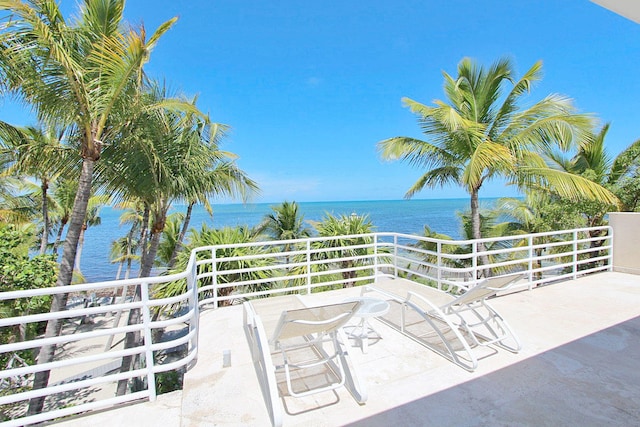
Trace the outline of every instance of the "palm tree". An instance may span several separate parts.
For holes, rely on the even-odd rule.
[[[27,189],[25,183],[18,178],[0,175],[0,220],[16,224],[30,224],[37,215],[39,208],[39,204],[38,200],[34,199],[32,192]]]
[[[638,210],[638,206],[640,206],[640,139],[634,142],[617,156],[615,158],[607,178],[607,185],[614,191],[621,201],[622,205],[621,210],[633,212]]]
[[[640,162],[640,139],[634,142],[613,159],[606,150],[605,141],[610,125],[606,124],[585,143],[578,147],[577,151],[571,158],[567,158],[563,152],[549,151],[546,154],[550,167],[576,174],[608,188],[613,191],[622,195],[630,192],[625,188],[631,178],[636,177]],[[595,226],[602,225],[605,214],[616,206],[606,201],[594,201],[584,206],[587,219],[588,226]],[[626,206],[622,203],[622,210],[628,210],[631,206]]]
[[[159,38],[173,25],[177,18],[165,22],[148,38],[145,28],[125,30],[123,24],[124,0],[85,0],[74,25],[69,25],[64,19],[57,3],[53,0],[45,0],[29,3],[18,0],[2,0],[0,10],[9,18],[2,21],[0,29],[0,73],[6,85],[1,86],[33,107],[42,122],[74,127],[80,142],[82,169],[78,180],[79,184],[64,247],[57,284],[63,286],[71,283],[78,242],[91,192],[94,168],[105,145],[116,144],[122,126],[127,123],[143,80],[142,69]],[[38,363],[48,363],[53,359],[55,345],[46,345],[39,350]],[[44,336],[51,337],[59,335],[63,323],[58,320],[50,320]],[[35,374],[34,389],[47,387],[50,371],[42,371]],[[54,297],[51,310],[58,311],[65,309],[68,294],[59,294]],[[41,412],[44,402],[44,396],[30,400],[28,415]]]
[[[273,263],[273,258],[267,257],[251,257],[257,255],[266,254],[264,247],[257,245],[225,248],[219,248],[215,254],[218,259],[216,281],[225,287],[219,287],[217,294],[218,298],[228,296],[237,288],[231,284],[240,281],[255,281],[267,279],[269,268],[253,270],[254,268],[267,267]],[[203,223],[200,230],[190,229],[189,238],[184,250],[178,254],[177,260],[174,270],[170,270],[169,273],[184,271],[187,266],[192,250],[199,247],[255,242],[259,235],[259,230],[243,226],[235,227],[211,228]],[[166,298],[186,293],[187,287],[185,279],[176,282],[160,284],[154,291],[154,298]],[[250,292],[272,287],[269,283],[245,289],[241,292]],[[198,286],[207,286],[212,284],[211,277],[207,276],[198,281]],[[211,263],[204,263],[199,267],[199,274],[211,271]],[[200,252],[200,259],[210,259],[210,253]],[[244,259],[234,260],[221,260],[222,258],[239,257]],[[238,273],[225,273],[225,271],[242,271]],[[230,301],[220,303],[227,306]]]
[[[543,146],[555,145],[566,147],[586,141],[593,122],[589,116],[576,113],[570,99],[553,94],[527,108],[520,108],[521,98],[529,92],[532,84],[541,79],[542,62],[535,63],[520,79],[516,80],[513,66],[508,59],[500,59],[487,70],[465,57],[458,65],[458,74],[455,78],[444,72],[444,86],[447,102],[436,100],[434,106],[427,106],[405,97],[402,101],[418,116],[422,131],[431,141],[425,141],[408,137],[395,137],[377,143],[383,158],[390,160],[400,159],[427,170],[406,193],[407,199],[424,189],[454,184],[463,187],[470,195],[472,237],[481,240],[479,201],[479,192],[485,182],[498,177],[504,177],[523,188],[530,186],[548,186],[564,197],[575,199],[584,197],[617,203],[616,197],[609,191],[579,176],[548,168],[538,153]],[[511,84],[511,90],[503,96],[506,84]]]
[[[211,216],[213,213],[213,209],[208,198],[217,196],[240,197],[244,202],[259,191],[257,183],[248,177],[246,173],[240,169],[238,167],[233,160],[229,160],[219,159],[211,171],[205,171],[198,181],[198,185],[192,185],[189,188],[195,191],[190,197],[184,217],[181,229],[178,235],[170,258],[167,264],[168,268],[173,268],[177,255],[182,249],[183,244],[190,222],[193,207],[198,203],[202,204]],[[225,153],[229,158],[235,157],[230,153]],[[217,139],[218,132],[214,132]]]
[[[132,243],[133,254],[136,254],[136,257],[130,260],[139,262],[141,257],[138,253],[145,253],[144,248],[147,242],[148,218],[148,210],[143,202],[132,197],[130,200],[124,200],[116,203],[114,207],[123,211],[119,222],[120,226],[129,225],[129,230],[125,239]],[[131,267],[131,262],[127,262],[127,272],[130,273]],[[130,276],[127,274],[127,278]]]
[[[214,178],[220,178],[216,166],[227,161],[229,156],[218,148],[218,132],[222,132],[224,126],[211,123],[208,117],[199,111],[195,105],[195,99],[190,101],[168,97],[166,89],[152,81],[142,98],[148,105],[186,103],[191,106],[190,111],[148,109],[147,113],[139,116],[123,135],[128,145],[127,152],[106,147],[104,151],[104,160],[97,170],[98,179],[118,198],[138,199],[145,207],[144,224],[150,223],[148,243],[142,239],[142,249],[140,277],[150,276],[154,264],[171,205],[178,200],[201,200],[209,194],[255,185],[238,168],[225,168],[236,173],[232,176],[236,181],[231,180],[214,182]],[[125,349],[134,346],[139,340],[139,333],[128,333],[125,340]],[[130,310],[128,324],[138,324],[140,316],[140,310]],[[123,358],[122,371],[129,370],[135,360],[128,356]],[[118,395],[126,392],[126,380],[118,383]],[[142,297],[138,285],[134,298],[138,300]]]
[[[41,209],[43,228],[41,236],[40,249],[40,254],[44,254],[47,248],[50,225],[48,199],[48,191],[50,186],[57,178],[67,163],[72,163],[80,160],[76,154],[75,158],[70,157],[71,153],[62,143],[64,132],[51,128],[29,126],[24,128],[16,128],[15,132],[5,134],[6,138],[2,138],[3,148],[12,158],[12,165],[4,172],[19,177],[34,177],[39,184],[41,205]]]
[[[509,224],[510,234],[528,234],[541,233],[558,230],[581,228],[586,226],[585,218],[575,208],[575,203],[541,192],[529,191],[524,199],[514,198],[502,198],[497,201],[495,212],[507,219]],[[535,255],[535,261],[534,269],[540,269],[542,265],[541,257],[546,250],[545,245],[558,240],[553,236],[536,236],[532,243],[536,246],[533,250]],[[528,241],[514,242],[515,246],[528,245]],[[552,247],[552,251],[557,250],[564,252],[564,248]],[[542,272],[538,271],[536,275],[537,280],[542,277]]]
[[[554,168],[581,176],[607,188],[619,194],[626,196],[629,192],[625,187],[629,181],[633,182],[632,178],[640,165],[640,140],[636,141],[620,153],[613,161],[605,148],[605,139],[610,126],[606,124],[597,132],[593,133],[592,137],[578,147],[577,152],[570,159],[566,158],[562,152],[552,151],[547,152],[548,163]],[[605,224],[605,217],[608,212],[616,210],[617,206],[606,200],[587,200],[574,203],[569,207],[573,210],[578,210],[586,218],[586,227],[597,227]],[[589,230],[588,234],[591,239],[601,236],[605,231],[602,230]],[[605,241],[594,239],[589,247],[593,248],[601,246]],[[598,257],[597,252],[592,252],[592,257]],[[628,196],[622,198],[628,200]]]
[[[309,237],[311,234],[311,229],[304,225],[304,216],[300,213],[298,204],[295,201],[291,202],[285,201],[280,205],[271,208],[273,212],[267,215],[261,226],[273,240],[289,240]]]
[[[52,224],[54,229],[57,228],[56,237],[52,250],[54,254],[58,255],[58,248],[60,244],[64,230],[70,219],[73,208],[75,197],[77,190],[77,182],[67,179],[58,179],[54,188],[53,189],[53,198],[54,206],[51,215]]]
[[[361,259],[346,259],[339,262],[342,278],[348,280],[343,287],[351,287],[355,285],[358,272],[355,267],[371,264],[370,259],[365,258],[373,252],[371,248],[356,248],[352,246],[366,245],[372,242],[371,236],[357,236],[359,235],[372,233],[374,227],[367,215],[354,214],[335,216],[329,213],[319,222],[312,222],[320,237],[338,237],[334,239],[313,242],[313,249],[332,248],[337,248],[332,252],[320,251],[315,254],[315,258],[324,260],[357,257],[366,257]],[[338,238],[340,236],[356,236],[358,237],[350,237]]]
[[[129,278],[133,260],[134,261],[138,261],[140,257],[136,254],[137,248],[137,241],[133,239],[131,232],[126,236],[112,242],[110,254],[111,262],[119,264],[116,276],[116,280],[120,279],[122,268],[126,265],[124,277],[125,280]]]
[[[168,215],[164,230],[163,231],[156,258],[156,265],[162,266],[170,268],[169,263],[174,253],[182,229],[181,224],[183,224],[185,215],[179,212],[176,212]]]

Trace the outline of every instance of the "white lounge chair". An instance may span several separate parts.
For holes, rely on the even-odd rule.
[[[286,386],[286,394],[293,397],[301,397],[331,390],[344,386],[349,390],[358,403],[364,403],[368,396],[359,383],[345,346],[347,341],[341,328],[353,315],[360,305],[358,301],[312,307],[306,307],[297,296],[284,296],[249,301],[244,303],[244,313],[245,329],[252,353],[254,364],[270,414],[273,425],[282,425],[282,406],[279,401],[282,397],[278,391],[278,383],[276,375],[283,373]]]
[[[362,293],[375,291],[403,305],[398,326],[401,332],[451,360],[462,367],[471,371],[477,369],[478,359],[471,347],[495,345],[516,353],[522,348],[518,339],[506,322],[486,300],[509,287],[525,275],[515,274],[486,279],[464,293],[458,296],[408,280],[399,278],[379,278],[375,283],[364,285]],[[419,315],[418,321],[407,319],[407,308]],[[433,342],[434,332],[438,339]],[[425,321],[429,328],[424,329]]]

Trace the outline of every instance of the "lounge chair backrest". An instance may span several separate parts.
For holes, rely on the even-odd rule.
[[[344,325],[353,315],[357,310],[361,303],[358,301],[350,302],[320,306],[301,309],[283,311],[281,315],[271,340],[272,343],[278,341],[290,338],[319,333],[325,333],[336,330]]]
[[[486,279],[457,298],[448,305],[464,305],[483,300],[496,294],[501,290],[506,289],[508,285],[524,277],[523,273],[513,275],[498,276]]]

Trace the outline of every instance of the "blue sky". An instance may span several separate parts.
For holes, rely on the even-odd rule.
[[[376,152],[376,142],[397,135],[421,137],[415,116],[400,104],[403,95],[427,104],[442,98],[442,70],[454,75],[458,61],[467,55],[488,66],[503,55],[513,58],[519,76],[538,60],[543,60],[545,76],[528,97],[532,103],[553,92],[572,96],[581,111],[593,113],[603,122],[611,122],[606,147],[613,156],[640,137],[640,79],[637,72],[640,55],[640,26],[587,0],[542,1],[454,0],[407,1],[371,1],[328,0],[319,2],[234,0],[178,2],[174,0],[128,1],[125,11],[129,23],[144,23],[149,33],[169,17],[180,16],[176,25],[159,42],[146,69],[150,75],[165,79],[171,87],[190,95],[199,95],[199,108],[210,113],[213,120],[231,126],[231,131],[222,148],[239,155],[238,165],[260,184],[262,191],[256,202],[400,199],[422,172],[407,164],[383,162]],[[17,105],[0,100],[0,119],[19,125],[30,123],[29,116]],[[501,182],[491,182],[482,187],[480,197],[496,197],[517,194]],[[467,197],[464,191],[456,187],[420,192],[415,198]],[[76,1],[61,1],[65,12],[75,11]]]

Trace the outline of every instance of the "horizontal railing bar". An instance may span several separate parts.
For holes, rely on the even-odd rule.
[[[2,424],[3,427],[18,427],[63,417],[93,410],[108,408],[119,404],[141,400],[150,396],[149,390],[145,390],[124,395],[78,405],[59,409],[34,415],[7,421]]]
[[[77,333],[69,335],[63,335],[55,337],[45,338],[40,338],[28,341],[0,345],[0,353],[23,350],[48,345],[55,345],[68,342],[79,341],[86,339],[119,334],[129,332],[133,332],[144,329],[144,324],[133,325],[121,326],[116,328],[87,332]]]

